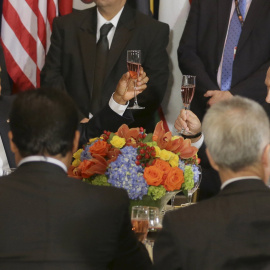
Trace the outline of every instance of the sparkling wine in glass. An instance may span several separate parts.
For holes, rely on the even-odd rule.
[[[128,50],[127,53],[127,68],[132,79],[133,79],[134,83],[134,104],[132,107],[128,107],[128,109],[143,109],[145,108],[138,105],[136,89],[137,80],[139,76],[141,64],[141,50]]]
[[[131,219],[132,225],[132,229],[135,233],[137,237],[138,240],[142,242],[145,242],[149,226],[149,207],[145,206],[133,206],[132,208]]]
[[[181,92],[182,101],[184,106],[185,110],[189,110],[191,101],[192,101],[194,95],[196,82],[196,76],[188,75],[183,75],[182,81]],[[191,135],[192,133],[183,129],[182,129],[180,133],[186,135]]]

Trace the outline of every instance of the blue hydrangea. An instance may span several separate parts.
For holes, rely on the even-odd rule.
[[[90,160],[92,157],[90,151],[89,153],[89,149],[91,145],[86,145],[85,149],[82,151],[80,158],[81,161],[88,160]]]
[[[199,180],[201,176],[201,172],[199,166],[195,165],[196,164],[190,165],[192,164],[186,165],[184,161],[180,160],[179,159],[179,163],[178,167],[184,172],[185,179],[185,183],[182,186],[183,189],[185,189],[193,187]],[[185,171],[187,167],[188,169],[189,170]],[[193,178],[191,179],[190,180],[190,176]],[[193,176],[190,175],[192,173]],[[191,171],[190,170],[191,167]]]
[[[192,179],[194,179],[194,183],[197,183],[199,180],[201,176],[201,172],[198,166],[194,165],[192,165],[192,170],[194,174],[194,178]]]
[[[180,158],[179,161],[179,165],[178,166],[184,173],[185,167],[185,165],[184,160],[183,162]]]
[[[148,191],[148,186],[143,176],[143,170],[142,166],[138,166],[135,164],[137,153],[137,149],[131,146],[127,146],[122,148],[117,160],[111,163],[110,164],[106,173],[108,177],[108,182],[113,186],[120,188],[124,188],[128,193],[130,199],[142,199],[143,195],[146,195]]]

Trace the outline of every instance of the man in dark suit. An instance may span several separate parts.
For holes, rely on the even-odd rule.
[[[234,59],[232,68],[231,81],[231,85],[228,91],[220,91],[222,82],[222,67],[226,42],[229,39],[227,33],[229,29],[233,12],[236,12],[234,0],[225,1],[221,0],[214,1],[210,0],[193,0],[187,23],[178,48],[178,54],[179,66],[183,74],[191,74],[197,77],[195,94],[191,106],[191,110],[202,120],[207,108],[207,105],[211,105],[218,101],[229,97],[233,95],[238,95],[250,98],[264,105],[266,92],[264,81],[267,69],[270,64],[270,37],[267,32],[270,26],[270,1],[266,0],[246,0],[246,6],[242,16],[244,20],[242,29],[238,44],[234,48],[231,55]]]
[[[77,149],[79,138],[77,108],[69,96],[60,90],[44,89],[30,90],[20,94],[14,101],[10,116],[10,130],[11,148],[15,154],[18,167],[14,173],[0,178],[0,214],[1,218],[0,229],[0,269],[46,269],[51,270],[70,269],[147,269],[152,264],[143,245],[138,242],[132,230],[129,212],[129,200],[126,192],[122,189],[89,185],[75,179],[67,177],[66,172],[72,158],[72,153]]]
[[[174,211],[166,213],[163,223],[163,228],[154,246],[154,259],[155,269],[259,269],[268,269],[270,265],[270,192],[267,186],[270,173],[270,127],[268,118],[262,107],[252,100],[240,97],[235,97],[230,100],[225,100],[211,106],[204,118],[202,128],[205,139],[207,156],[214,169],[218,171],[222,184],[220,193],[211,199]]]
[[[146,108],[143,110],[132,110],[135,120],[132,126],[143,126],[148,132],[153,131],[155,124],[154,116],[164,96],[169,73],[168,66],[168,56],[166,50],[169,38],[169,29],[168,25],[157,21],[149,16],[140,13],[127,5],[125,0],[96,0],[97,7],[75,12],[66,16],[56,18],[53,23],[53,28],[51,40],[51,45],[47,55],[44,67],[41,73],[41,84],[57,87],[67,91],[73,99],[82,113],[83,117],[89,117],[89,113],[96,114],[93,107],[96,100],[101,108],[108,102],[120,78],[127,70],[127,50],[142,50],[142,65],[150,80],[147,91],[138,97],[138,104]],[[112,27],[107,36],[109,49],[107,58],[107,62],[103,68],[106,72],[101,89],[95,89],[94,85],[95,81],[95,71],[97,48],[97,42],[100,36],[100,28],[107,23],[112,23]],[[100,99],[96,97],[97,92],[102,94]]]

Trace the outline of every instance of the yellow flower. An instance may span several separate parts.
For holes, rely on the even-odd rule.
[[[169,161],[171,158],[173,154],[173,153],[164,149],[162,151],[161,149],[160,155],[160,159],[167,161]]]
[[[80,159],[81,154],[83,151],[83,149],[81,149],[77,150],[73,155],[73,158],[76,159]]]
[[[99,139],[98,137],[90,139],[89,138],[89,143],[91,143]]]
[[[72,164],[74,167],[78,167],[79,166],[81,162],[80,159],[75,159],[72,163]]]
[[[169,164],[173,167],[178,167],[179,160],[179,156],[175,154],[176,155],[172,155],[174,156],[169,160]]]
[[[116,135],[114,136],[113,137],[110,143],[116,148],[120,148],[119,149],[123,147],[126,143],[125,139],[120,137]]]
[[[178,135],[174,136],[171,138],[171,141],[173,141],[180,138],[180,136],[176,136]]]
[[[158,146],[154,146],[155,148],[156,156],[154,157],[160,157],[160,154],[161,150]]]

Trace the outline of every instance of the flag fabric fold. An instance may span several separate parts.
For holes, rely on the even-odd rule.
[[[44,64],[46,53],[49,49],[53,18],[58,15],[58,11],[57,0],[45,0],[41,1],[31,0],[3,0],[1,34],[3,48],[6,62],[7,70],[16,88],[22,91],[40,86],[40,72]]]

